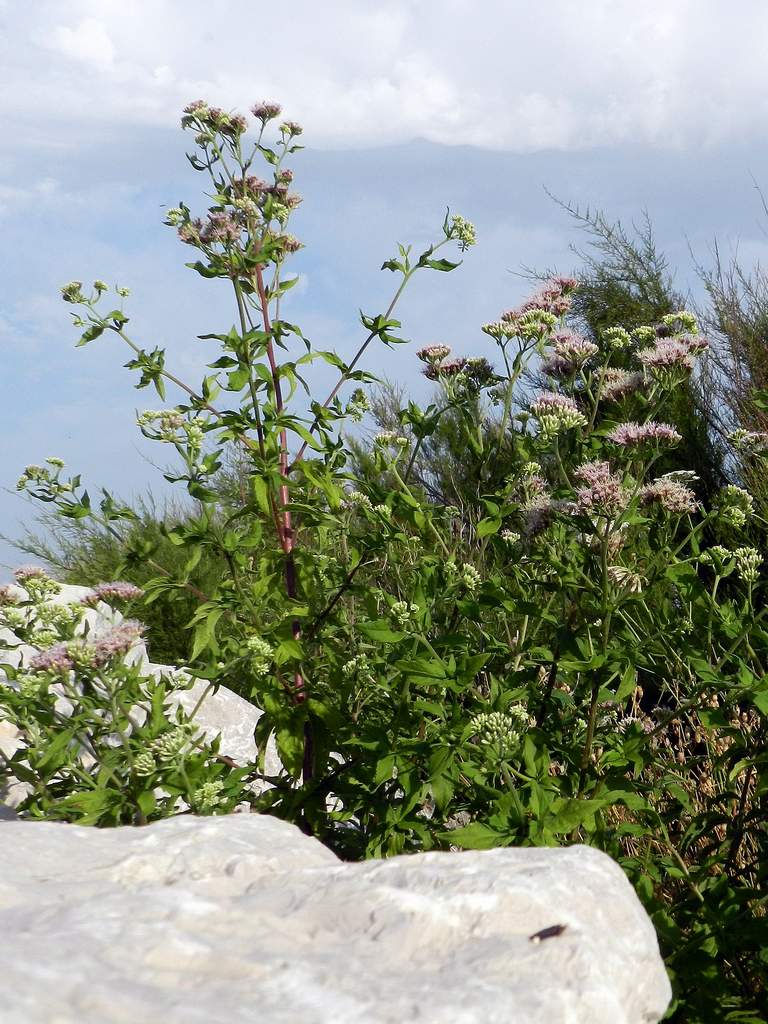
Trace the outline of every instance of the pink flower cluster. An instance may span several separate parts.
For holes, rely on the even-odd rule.
[[[660,338],[652,348],[642,350],[637,354],[640,362],[649,370],[683,370],[689,373],[694,367],[695,357],[708,348],[708,342],[703,337],[688,335],[678,337]]]
[[[576,469],[575,474],[586,485],[577,489],[576,495],[578,511],[611,516],[615,516],[627,506],[628,496],[619,477],[612,472],[607,461],[592,461],[582,465]]]
[[[261,101],[253,106],[251,110],[252,115],[263,123],[278,117],[282,111],[280,104],[272,101]]]
[[[587,339],[571,331],[560,331],[553,335],[549,346],[551,350],[542,364],[542,370],[548,375],[556,378],[560,378],[572,376],[583,366],[585,362],[599,351],[598,346]]]
[[[183,111],[186,116],[181,123],[188,123],[187,119],[196,119],[210,128],[227,135],[239,135],[245,132],[248,126],[247,121],[242,115],[228,113],[221,108],[209,106],[205,100],[197,100],[188,104]]]
[[[200,241],[207,245],[216,243],[229,244],[236,242],[240,239],[242,228],[241,224],[229,214],[222,211],[213,211],[208,214],[207,222],[200,227],[199,232]]]
[[[47,672],[58,674],[64,674],[74,669],[74,662],[70,656],[66,644],[60,643],[38,653],[30,659],[29,667],[32,671]]]
[[[29,666],[32,671],[64,674],[80,666],[93,669],[102,668],[115,658],[124,656],[141,639],[144,627],[141,623],[133,620],[125,620],[124,622],[105,633],[95,637],[92,643],[80,639],[57,644],[43,651],[38,652],[30,661]]]
[[[135,620],[126,620],[117,626],[96,638],[94,644],[94,663],[96,667],[101,667],[116,657],[124,656],[141,639],[144,629],[143,624]]]
[[[578,412],[578,407],[575,401],[568,396],[554,392],[542,392],[535,399],[530,408],[531,413],[537,417],[548,414],[566,411],[571,412]]]
[[[453,359],[444,361],[440,363],[431,363],[426,366],[423,373],[429,380],[436,380],[442,377],[454,377],[463,372],[467,365],[468,360],[463,357],[458,357]]]
[[[33,579],[49,579],[48,573],[41,567],[29,565],[17,568],[14,572],[14,576],[18,583],[23,586],[24,582]]]
[[[416,352],[417,356],[422,362],[433,365],[441,362],[447,358],[451,352],[450,346],[443,344],[435,344],[424,347]]]
[[[543,311],[559,317],[567,313],[571,305],[571,296],[578,284],[575,278],[562,276],[555,276],[543,284],[531,297],[518,307],[508,311],[502,315],[502,320],[514,321],[520,318],[523,314],[533,311]]]
[[[143,590],[131,583],[122,581],[115,581],[97,584],[91,592],[83,597],[81,603],[91,607],[101,601],[108,603],[118,601],[128,601],[137,599],[143,595]]]
[[[647,506],[656,505],[668,512],[679,515],[695,512],[698,507],[694,492],[682,483],[672,477],[660,477],[640,489],[640,501],[642,505]]]
[[[675,428],[667,424],[656,422],[650,422],[643,424],[635,422],[628,422],[617,425],[608,436],[608,440],[623,447],[631,447],[651,445],[664,446],[675,446],[681,442],[682,437]]]
[[[247,197],[259,196],[263,193],[269,190],[270,186],[265,180],[253,175],[249,175],[243,178],[237,178],[233,180],[234,191],[243,198]]]
[[[609,368],[604,371],[602,388],[600,397],[607,401],[617,401],[624,397],[637,391],[642,387],[644,380],[642,373],[615,368]]]
[[[10,585],[6,584],[0,586],[0,607],[18,604],[20,600],[18,595],[14,591]]]

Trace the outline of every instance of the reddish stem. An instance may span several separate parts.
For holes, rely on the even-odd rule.
[[[282,481],[279,488],[279,538],[285,557],[285,570],[286,592],[289,600],[295,600],[298,592],[296,564],[293,554],[294,544],[294,534],[290,509],[287,507],[290,499],[288,478],[289,460],[287,433],[284,428],[279,432],[280,446],[279,468]],[[265,332],[269,335],[266,351],[272,375],[276,406],[279,415],[284,409],[279,371],[275,357],[268,306],[268,301],[263,278],[263,269],[260,264],[255,270],[255,281],[260,303]],[[301,673],[298,669],[294,676],[293,696],[297,704],[305,701],[307,697],[305,683]],[[312,777],[311,739],[305,730],[305,752],[303,774],[305,782]],[[292,623],[292,635],[296,641],[301,638],[301,624],[295,619]]]

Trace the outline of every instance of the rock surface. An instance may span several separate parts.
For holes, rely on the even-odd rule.
[[[652,1024],[661,1018],[671,994],[653,928],[622,871],[609,857],[585,847],[421,854],[355,864],[340,863],[328,850],[287,823],[266,816],[236,815],[214,818],[179,817],[138,829],[97,830],[53,823],[0,822],[0,959],[3,964],[3,1024],[246,1024],[404,1024]],[[561,934],[535,942],[529,936],[554,925],[565,925]]]

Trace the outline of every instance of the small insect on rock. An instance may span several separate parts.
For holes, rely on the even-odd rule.
[[[537,944],[544,940],[560,936],[566,929],[568,925],[560,924],[556,924],[544,928],[537,932],[529,936],[529,941],[535,944]]]

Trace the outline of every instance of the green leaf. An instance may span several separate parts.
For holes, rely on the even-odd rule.
[[[509,844],[510,837],[483,823],[475,821],[461,828],[441,832],[439,837],[463,849],[486,850]]]
[[[392,779],[395,765],[395,755],[390,753],[377,760],[375,769],[374,780],[375,784],[379,785],[384,782]]]
[[[297,718],[276,728],[275,735],[276,744],[281,761],[288,772],[295,778],[299,778],[302,770],[304,751],[304,744],[303,721]]]
[[[387,619],[381,619],[372,621],[359,623],[357,629],[370,639],[376,642],[385,643],[395,643],[399,642],[409,635],[406,632],[393,630]]]
[[[254,475],[251,479],[251,488],[253,496],[256,500],[259,507],[264,513],[270,513],[269,491],[267,481],[262,477],[258,475]]]
[[[84,331],[76,345],[76,347],[81,347],[102,335],[105,329],[105,326],[101,324],[94,324]]]
[[[196,626],[193,645],[190,658],[193,662],[203,651],[210,649],[215,652],[218,648],[215,637],[216,625],[223,614],[224,609],[207,605],[197,611],[201,619]]]
[[[395,667],[409,676],[417,679],[422,678],[432,680],[443,680],[447,678],[446,666],[440,661],[434,659],[422,658],[409,660],[401,660],[396,663]]]
[[[443,272],[449,272],[461,265],[461,261],[455,262],[442,258],[436,259],[422,259],[419,266]]]
[[[568,833],[583,825],[591,830],[595,829],[595,813],[606,804],[605,799],[590,799],[566,798],[555,802],[551,812],[546,821],[546,826],[556,833]]]
[[[227,381],[226,390],[236,392],[240,391],[249,382],[250,373],[248,367],[240,367],[227,375]]]
[[[502,520],[498,518],[484,518],[478,523],[476,529],[477,538],[482,538],[489,535],[497,533],[501,526]]]
[[[154,812],[157,803],[155,793],[151,791],[144,791],[137,796],[137,803],[142,813],[145,817],[149,817]]]

